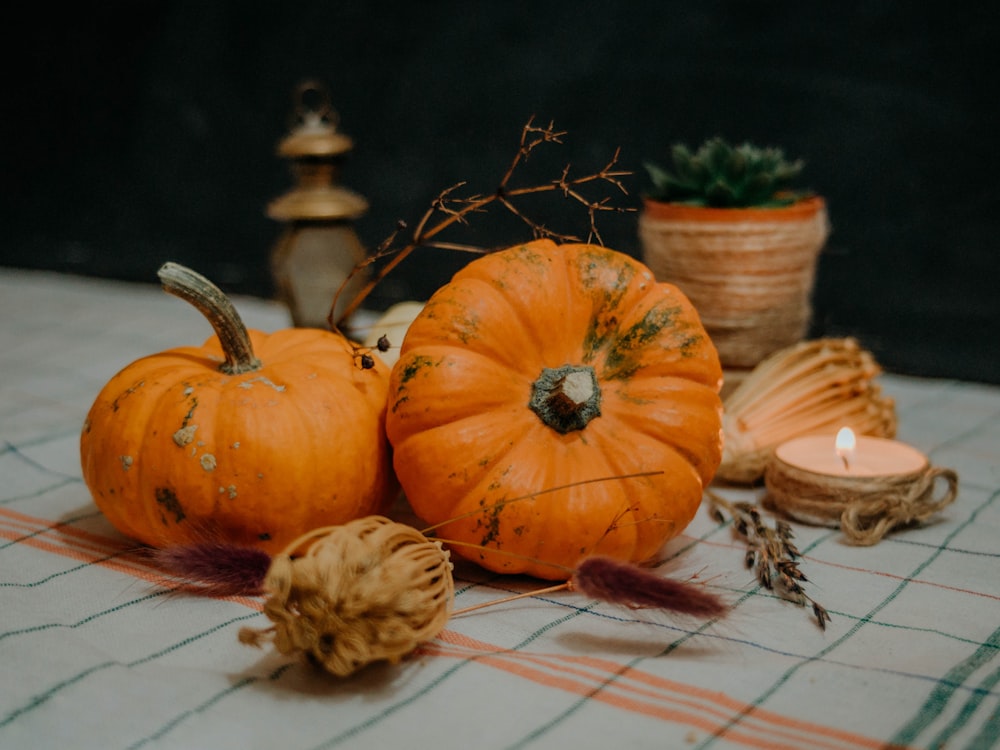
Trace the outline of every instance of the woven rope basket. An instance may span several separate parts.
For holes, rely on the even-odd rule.
[[[716,209],[691,207],[648,201],[638,223],[643,259],[658,280],[675,284],[690,299],[717,348],[724,367],[751,368],[773,352],[800,341],[805,336],[812,315],[811,300],[818,256],[828,236],[829,226],[825,202],[820,198],[813,198],[783,209]]]

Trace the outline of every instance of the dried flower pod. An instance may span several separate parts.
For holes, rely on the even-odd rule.
[[[450,554],[436,541],[429,540],[416,529],[380,516],[370,516],[339,526],[319,529],[299,539],[273,559],[262,586],[268,595],[263,611],[275,625],[263,631],[247,628],[240,631],[240,641],[258,646],[269,639],[280,653],[287,655],[304,653],[334,675],[347,676],[370,663],[382,660],[394,663],[440,633],[450,616],[454,591]],[[305,546],[305,551],[299,556],[294,555]]]
[[[842,427],[850,427],[855,433],[883,437],[894,437],[897,423],[894,401],[883,394],[875,380],[882,371],[871,353],[861,347],[855,339],[847,337],[805,341],[774,353],[759,364],[724,400],[723,430],[725,439],[723,458],[716,478],[733,483],[751,483],[761,478],[774,448],[789,439],[807,434],[834,434]]]
[[[405,301],[394,304],[390,307],[375,320],[364,340],[365,345],[372,348],[377,348],[385,362],[392,367],[399,358],[399,350],[408,329],[413,320],[424,307],[424,303],[417,301]]]

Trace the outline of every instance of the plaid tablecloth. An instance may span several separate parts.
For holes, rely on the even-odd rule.
[[[0,747],[5,748],[464,748],[882,748],[1000,748],[1000,388],[884,375],[883,388],[897,399],[901,438],[927,452],[936,465],[955,468],[961,477],[959,496],[935,521],[891,536],[873,548],[848,547],[836,530],[794,526],[811,592],[833,618],[822,632],[808,612],[759,587],[743,563],[745,547],[729,526],[716,523],[705,509],[669,551],[675,573],[698,576],[736,604],[729,618],[705,626],[617,608],[563,592],[455,616],[441,635],[399,666],[375,666],[347,680],[336,680],[309,666],[237,643],[241,625],[267,625],[259,599],[209,599],[180,594],[98,512],[81,480],[77,443],[83,417],[101,386],[123,365],[158,350],[201,342],[211,332],[197,311],[153,287],[9,270],[0,273]],[[457,608],[538,585],[458,566]],[[271,330],[289,325],[284,309],[265,301],[236,298],[248,326]],[[719,489],[729,499],[758,500],[760,491]]]

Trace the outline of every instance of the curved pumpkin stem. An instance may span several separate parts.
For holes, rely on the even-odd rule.
[[[226,360],[219,369],[228,374],[237,374],[258,370],[262,364],[254,353],[249,335],[242,320],[229,298],[216,286],[202,275],[180,264],[167,262],[158,270],[158,276],[165,291],[188,302],[198,309],[212,326],[221,344]]]

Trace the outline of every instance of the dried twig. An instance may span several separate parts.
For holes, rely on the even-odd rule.
[[[570,177],[570,165],[564,168],[559,178],[543,184],[513,188],[509,184],[518,167],[538,147],[547,143],[560,143],[566,131],[557,131],[551,121],[546,127],[535,126],[533,117],[523,126],[518,149],[493,193],[460,196],[455,193],[467,183],[460,182],[441,191],[418,222],[409,239],[400,244],[396,243],[401,231],[407,228],[405,222],[399,222],[395,231],[367,258],[350,273],[335,294],[328,318],[331,328],[338,329],[360,306],[381,280],[419,247],[433,247],[483,253],[487,250],[457,243],[435,241],[434,237],[455,224],[468,224],[468,215],[485,211],[490,204],[497,202],[508,212],[529,226],[535,238],[546,237],[561,241],[581,241],[578,237],[556,232],[534,221],[515,205],[516,200],[527,195],[558,191],[566,198],[581,204],[587,212],[589,219],[589,241],[602,242],[597,226],[597,216],[604,212],[630,213],[635,208],[613,206],[608,197],[591,201],[580,192],[582,186],[592,183],[606,183],[627,196],[627,191],[620,179],[632,172],[616,169],[621,149],[616,150],[610,161],[599,171],[579,177]],[[335,320],[338,297],[356,275],[376,263],[388,259],[357,293]]]
[[[723,524],[727,520],[723,510],[727,512],[735,530],[747,543],[745,561],[747,568],[754,570],[758,584],[785,599],[801,606],[810,606],[820,628],[825,630],[826,624],[831,619],[828,611],[805,592],[802,585],[809,581],[799,567],[800,552],[793,542],[793,532],[788,523],[778,519],[773,528],[767,526],[758,507],[750,503],[742,502],[731,503],[715,493],[708,491],[707,495],[711,503],[710,510],[715,520]]]

